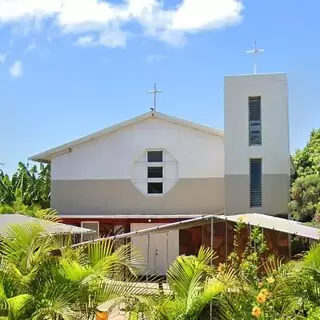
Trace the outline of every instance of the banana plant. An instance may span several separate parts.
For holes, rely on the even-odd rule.
[[[0,173],[0,206],[12,206],[15,204],[20,203],[28,207],[37,206],[43,209],[49,208],[50,204],[50,192],[51,178],[50,165],[40,164],[39,168],[35,166],[24,165],[21,161],[18,165],[17,171],[10,177],[1,170]]]

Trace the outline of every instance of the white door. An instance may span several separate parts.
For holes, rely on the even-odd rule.
[[[132,237],[131,241],[134,247],[138,249],[144,258],[144,274],[153,275],[165,275],[168,268],[178,255],[179,253],[179,230],[175,230],[167,233],[155,233],[148,235],[150,236],[145,235],[136,237]],[[149,228],[161,225],[162,224],[140,223],[131,223],[131,231],[135,231]]]

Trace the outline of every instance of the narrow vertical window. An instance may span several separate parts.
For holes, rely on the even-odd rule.
[[[261,97],[249,97],[249,102],[248,100],[249,108],[249,144],[250,146],[255,145],[261,145],[262,143],[261,130]]]
[[[257,207],[261,207],[262,205],[262,160],[260,159],[250,159],[250,207],[252,208]]]
[[[150,194],[163,194],[163,152],[162,150],[150,151],[151,150],[147,151],[147,193]]]

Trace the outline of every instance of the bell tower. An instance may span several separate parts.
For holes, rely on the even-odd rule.
[[[250,213],[263,213],[273,215],[287,215],[288,211],[290,171],[289,129],[288,120],[288,87],[286,74],[281,73],[274,74],[258,74],[234,76],[226,76],[224,82],[225,172],[225,208],[226,214]]]

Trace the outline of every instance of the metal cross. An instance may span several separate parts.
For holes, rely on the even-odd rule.
[[[152,94],[153,94],[153,107],[150,109],[154,112],[156,112],[157,102],[157,94],[163,92],[162,90],[158,90],[157,87],[156,83],[154,83],[154,87],[153,90],[148,91],[147,93]]]
[[[259,54],[264,52],[264,49],[258,49],[256,45],[256,41],[255,40],[253,49],[249,50],[246,51],[247,54],[252,54],[253,56],[253,73],[255,74],[257,73],[256,56]]]

